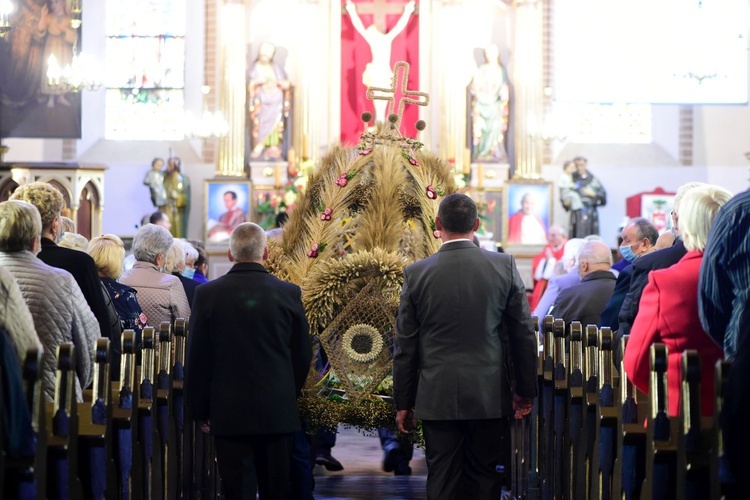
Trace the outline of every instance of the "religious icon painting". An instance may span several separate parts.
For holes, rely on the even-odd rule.
[[[251,216],[253,221],[267,231],[274,228],[277,216],[279,212],[286,211],[287,205],[284,199],[284,189],[277,189],[272,186],[253,186],[253,198],[251,201]]]
[[[242,223],[250,221],[251,205],[251,181],[225,180],[215,179],[205,181],[204,196],[204,240],[208,243],[217,243],[228,242],[232,230]]]
[[[497,243],[501,242],[504,234],[503,231],[503,188],[492,188],[469,194],[477,203],[478,215],[481,221],[479,230],[476,233],[482,247],[489,250],[497,251]]]
[[[551,224],[552,190],[552,184],[546,181],[526,179],[509,181],[506,185],[506,196],[503,204],[504,242],[506,246],[530,246],[547,245],[547,232]]]

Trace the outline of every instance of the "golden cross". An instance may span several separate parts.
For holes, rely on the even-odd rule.
[[[366,95],[369,100],[384,100],[389,101],[386,110],[386,114],[383,121],[387,123],[390,114],[395,113],[398,118],[395,127],[398,130],[400,126],[404,109],[406,103],[422,106],[428,105],[429,101],[429,93],[414,91],[407,89],[410,64],[404,61],[400,61],[395,64],[391,88],[369,87]],[[398,84],[400,80],[400,87]]]

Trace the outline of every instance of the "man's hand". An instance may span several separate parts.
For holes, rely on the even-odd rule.
[[[211,433],[210,432],[210,420],[204,420],[198,422],[199,427],[201,431],[207,434]]]
[[[396,423],[399,431],[403,433],[408,433],[416,427],[416,420],[414,417],[414,410],[398,410],[396,417]]]
[[[522,419],[526,415],[530,414],[533,404],[533,398],[522,397],[514,393],[512,404],[514,412],[515,410],[514,418],[518,420]]]

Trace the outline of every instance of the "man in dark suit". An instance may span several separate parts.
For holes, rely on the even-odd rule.
[[[437,253],[405,268],[399,309],[394,367],[394,393],[399,431],[406,432],[413,428],[415,416],[422,419],[428,469],[427,494],[430,499],[498,499],[501,491],[501,479],[495,470],[501,453],[502,418],[511,414],[513,408],[517,419],[529,413],[536,390],[537,341],[534,334],[524,286],[512,256],[483,250],[472,244],[472,237],[479,225],[476,205],[469,197],[458,193],[447,196],[441,203],[435,222],[444,244]],[[509,365],[514,364],[515,394],[512,394]]]
[[[604,310],[614,291],[616,279],[611,271],[612,259],[611,253],[607,245],[600,241],[589,241],[581,249],[578,256],[578,272],[581,279],[581,283],[560,292],[550,313],[556,318],[564,319],[566,326],[573,321],[580,321],[584,327],[589,324],[598,325],[602,311]]]
[[[227,499],[254,498],[257,490],[262,498],[291,498],[290,463],[294,433],[301,428],[296,399],[304,383],[312,356],[307,324],[299,287],[279,280],[267,272],[263,263],[268,254],[265,231],[254,223],[242,223],[231,233],[228,256],[235,264],[226,275],[204,284],[196,289],[190,321],[190,340],[187,370],[187,396],[192,415],[204,432],[210,432],[215,438],[219,470]]]

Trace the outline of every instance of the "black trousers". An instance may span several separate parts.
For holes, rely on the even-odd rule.
[[[290,457],[292,453],[294,441],[294,433],[242,436],[216,436],[215,440],[219,472],[221,477],[225,498],[229,500],[240,499],[254,499],[257,491],[261,499],[292,499],[292,492],[290,474]]]
[[[425,441],[428,472],[427,485],[427,499],[432,500],[461,500],[465,499],[484,500],[496,500],[500,497],[502,485],[502,476],[496,469],[502,453],[501,438],[507,419],[498,418],[478,420],[422,420]]]

